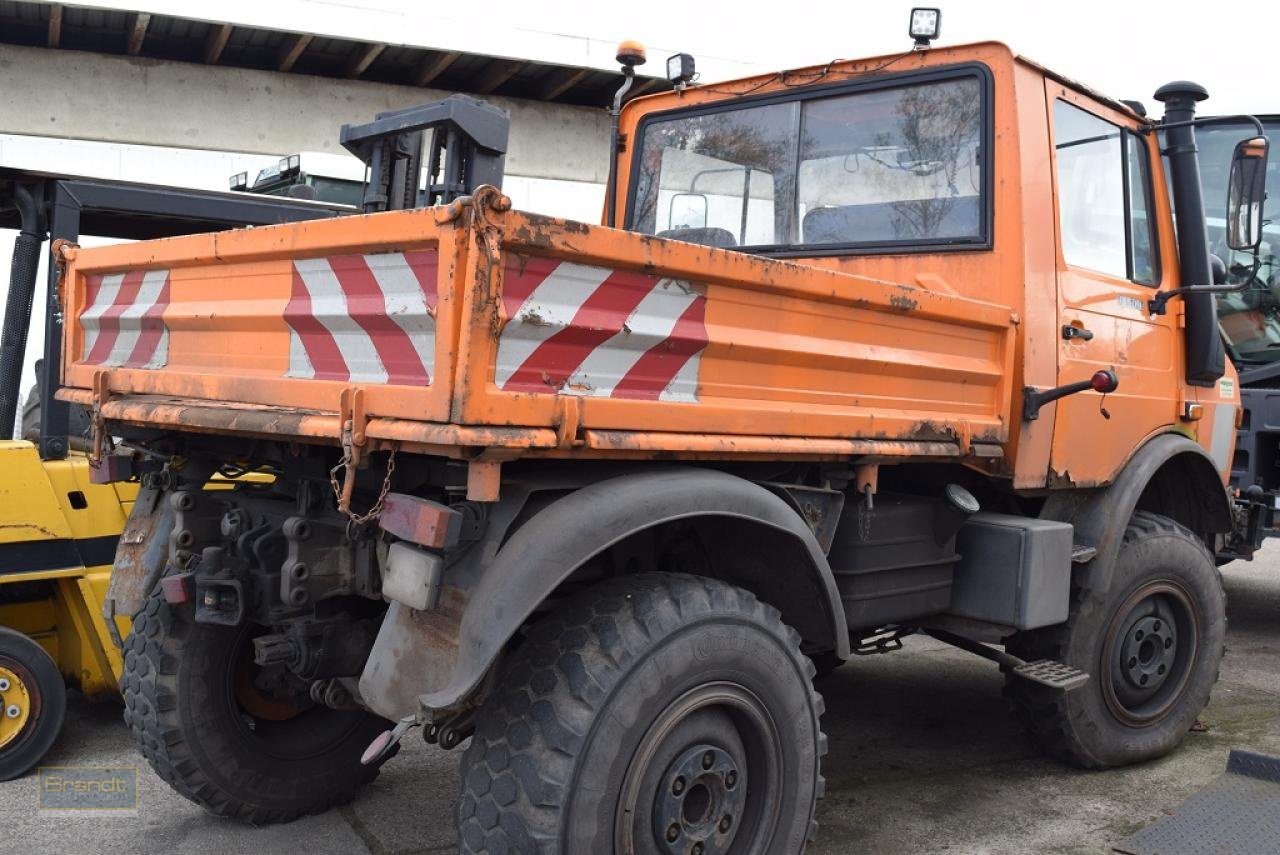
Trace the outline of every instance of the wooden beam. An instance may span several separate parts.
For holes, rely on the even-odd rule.
[[[213,25],[205,41],[203,58],[206,64],[216,64],[220,58],[233,30],[233,25],[229,24]]]
[[[60,44],[61,28],[63,16],[63,6],[59,4],[50,6],[49,13],[47,43],[49,48],[58,48]]]
[[[151,17],[149,13],[135,13],[127,44],[127,53],[131,56],[138,56],[144,41]]]
[[[489,94],[508,81],[529,64],[527,62],[512,60],[491,60],[472,89],[476,94]]]
[[[345,76],[349,78],[357,78],[361,76],[385,49],[387,45],[379,43],[374,43],[359,46],[351,53],[346,67]]]
[[[628,100],[631,98],[636,97],[647,92],[657,86],[669,82],[661,78],[649,78],[640,80],[634,84],[627,96]]]
[[[283,43],[277,56],[277,72],[289,72],[313,40],[315,35],[309,34],[297,34]]]
[[[570,68],[557,71],[549,77],[548,81],[539,91],[537,98],[544,101],[550,101],[562,95],[591,73],[591,69],[574,69]]]
[[[420,62],[415,70],[411,79],[411,84],[420,87],[429,85],[433,81],[458,59],[462,53],[456,51],[450,51],[437,54],[427,53]]]

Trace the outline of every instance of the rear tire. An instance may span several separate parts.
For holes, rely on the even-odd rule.
[[[388,723],[366,712],[336,710],[318,706],[290,712],[259,698],[250,703],[244,694],[241,658],[251,637],[251,626],[227,627],[195,623],[190,605],[170,606],[157,588],[133,623],[133,630],[125,644],[125,669],[121,684],[125,702],[124,717],[149,764],[174,790],[212,813],[254,824],[285,822],[350,801],[358,790],[376,776],[378,768],[359,764],[362,752]]]
[[[1186,528],[1166,517],[1138,510],[1125,531],[1110,589],[1103,593],[1076,589],[1067,623],[1011,637],[1006,649],[1024,659],[1050,659],[1064,662],[1091,674],[1088,684],[1064,694],[1009,675],[1004,690],[1014,712],[1037,747],[1055,759],[1086,768],[1106,768],[1134,763],[1167,754],[1182,741],[1208,702],[1225,649],[1226,613],[1220,574],[1203,542]]]
[[[63,678],[55,662],[41,646],[29,637],[8,628],[0,627],[0,751],[0,781],[7,781],[22,776],[38,763],[52,746],[62,729],[66,710],[66,691]]]
[[[743,590],[718,581],[683,575],[650,573],[620,578],[589,588],[537,624],[506,666],[495,693],[482,705],[473,739],[463,758],[458,808],[459,850],[466,853],[544,852],[572,853],[628,851],[645,854],[698,851],[707,853],[792,853],[801,851],[815,830],[814,809],[824,787],[819,765],[827,744],[820,728],[822,700],[812,689],[813,664],[800,652],[798,635],[783,624],[777,611]]]

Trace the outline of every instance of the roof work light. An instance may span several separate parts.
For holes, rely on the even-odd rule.
[[[938,38],[940,31],[941,10],[939,8],[915,7],[911,11],[909,34],[914,40],[916,49],[927,49],[932,41]]]
[[[677,90],[681,90],[692,81],[696,74],[694,57],[686,53],[679,53],[667,58],[667,77]]]
[[[242,191],[247,189],[248,181],[248,176],[247,172],[240,172],[229,177],[229,189],[233,191]]]

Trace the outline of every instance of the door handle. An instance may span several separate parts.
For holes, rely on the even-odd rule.
[[[1078,339],[1082,341],[1090,341],[1093,337],[1093,333],[1089,330],[1081,326],[1071,325],[1063,325],[1062,330],[1062,338],[1067,341]]]

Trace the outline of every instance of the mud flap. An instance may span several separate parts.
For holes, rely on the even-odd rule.
[[[1280,840],[1280,758],[1234,749],[1229,756],[1226,773],[1187,800],[1173,814],[1146,827],[1115,847],[1115,851],[1129,855],[1201,855],[1213,852],[1228,852],[1239,855],[1274,855]]]
[[[147,486],[140,490],[120,538],[106,598],[103,607],[103,615],[111,629],[115,628],[114,616],[133,617],[142,607],[163,573],[169,555],[169,540],[175,524],[175,511],[158,488]],[[113,631],[113,641],[120,644]]]

